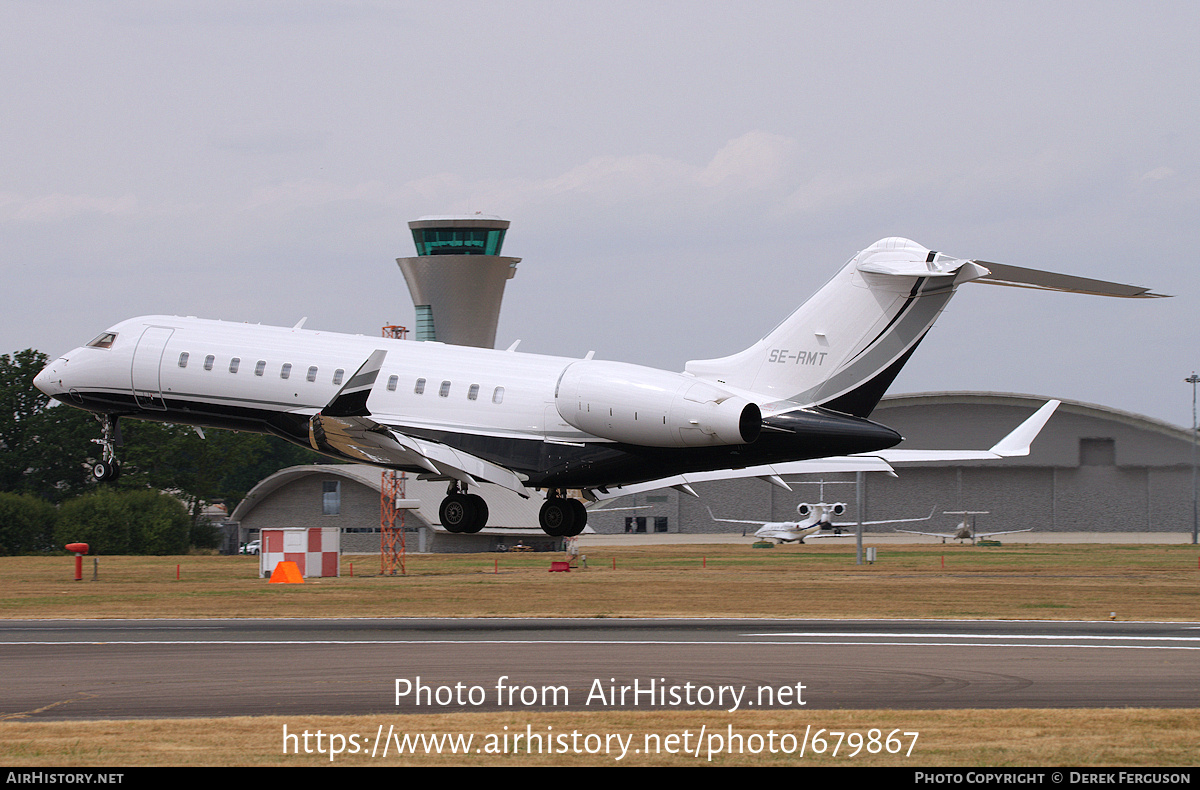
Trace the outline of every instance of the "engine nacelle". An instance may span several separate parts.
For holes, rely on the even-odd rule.
[[[814,505],[803,503],[798,504],[796,509],[798,514],[801,518],[807,517],[812,513],[814,508],[819,508],[834,516],[841,516],[845,514],[846,510],[846,503],[836,503],[830,504],[822,502]]]
[[[568,366],[561,375],[555,393],[556,408],[563,419],[575,428],[593,435],[635,445],[659,447],[689,447],[746,444],[755,441],[761,431],[762,417],[757,405],[694,377],[618,362],[582,360]]]

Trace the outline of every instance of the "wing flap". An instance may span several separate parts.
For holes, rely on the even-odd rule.
[[[395,468],[403,467],[423,469],[432,476],[458,480],[467,483],[482,481],[496,484],[528,498],[529,493],[518,476],[511,470],[446,445],[409,436],[367,418],[358,416],[344,417],[322,414],[310,418],[310,443],[315,450],[357,462]]]

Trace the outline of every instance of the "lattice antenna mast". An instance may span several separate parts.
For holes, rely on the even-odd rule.
[[[394,470],[386,470],[382,472],[380,521],[381,543],[381,574],[386,576],[405,575],[405,555],[404,510],[397,507],[397,502],[405,498],[405,473]],[[406,339],[408,331],[405,327],[397,325],[382,326],[382,337],[394,339]]]

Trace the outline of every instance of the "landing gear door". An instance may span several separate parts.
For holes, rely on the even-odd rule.
[[[167,342],[175,329],[163,327],[148,327],[139,339],[134,355],[132,366],[132,390],[138,406],[144,409],[165,410],[166,406],[162,395],[161,378],[161,364]]]

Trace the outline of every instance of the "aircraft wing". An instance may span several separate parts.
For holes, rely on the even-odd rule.
[[[916,450],[890,449],[866,454],[893,463],[931,461],[994,460],[1011,457],[1027,456],[1030,451],[1030,446],[1060,404],[1059,400],[1050,400],[1017,427],[988,450]]]
[[[891,519],[875,521],[866,521],[862,522],[864,526],[869,525],[874,525],[896,523],[906,523],[926,521],[931,520],[936,510],[936,504],[928,516],[920,518],[898,519]],[[841,526],[857,526],[857,522],[846,522],[838,525]]]
[[[826,458],[734,469],[679,475],[625,486],[611,487],[593,492],[596,500],[604,500],[631,494],[672,487],[696,497],[692,484],[727,479],[758,477],[786,489],[791,490],[781,476],[785,474],[828,474],[840,472],[883,471],[895,475],[891,463],[942,461],[992,460],[1029,455],[1031,444],[1060,404],[1058,400],[1050,400],[988,450],[914,450],[892,449],[859,455]]]
[[[318,451],[357,462],[394,467],[414,467],[424,469],[430,476],[457,480],[467,483],[486,481],[506,488],[528,498],[529,492],[513,471],[440,443],[409,436],[371,419],[365,403],[386,355],[386,350],[376,350],[363,364],[323,410],[309,419],[309,444]]]
[[[594,499],[601,501],[637,493],[673,487],[693,496],[699,496],[691,488],[691,484],[730,479],[757,477],[787,490],[792,490],[782,478],[783,475],[806,474],[829,474],[841,472],[874,471],[895,474],[890,464],[876,455],[834,457],[763,465],[750,467],[684,474],[623,486],[613,486],[586,492],[593,494]]]
[[[899,529],[893,531],[902,533],[936,537],[953,539],[956,538],[956,533],[937,533]]]
[[[999,535],[1019,533],[1034,531],[1032,527],[1027,529],[992,532],[980,533],[975,533],[975,538],[984,538]]]
[[[714,515],[710,507],[705,506],[708,512],[713,521],[720,522],[755,525],[760,527],[774,522],[747,520],[739,520],[735,519],[719,518]]]

